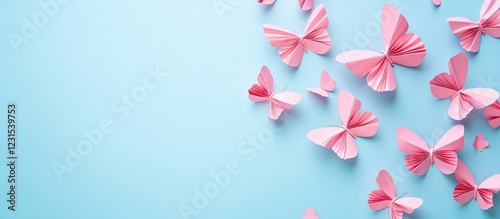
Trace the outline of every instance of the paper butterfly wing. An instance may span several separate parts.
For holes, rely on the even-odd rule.
[[[488,119],[488,122],[491,128],[496,128],[500,126],[500,101],[497,100],[496,102],[489,106],[487,106],[484,112],[484,116]]]
[[[392,178],[388,172],[384,170],[381,170],[378,175],[376,179],[377,183],[381,190],[376,190],[372,191],[369,195],[368,200],[369,207],[373,210],[380,210],[387,207],[391,204],[393,199],[396,198],[396,192]]]
[[[359,77],[363,77],[379,68],[384,64],[390,64],[385,61],[385,56],[381,53],[373,51],[367,50],[355,50],[351,51],[345,52],[336,56],[336,60],[341,63],[345,64],[348,69],[353,73]]]
[[[254,102],[262,102],[267,101],[271,94],[273,93],[274,89],[274,83],[273,78],[267,66],[262,66],[262,67],[257,79],[258,80],[258,84],[254,84],[249,90],[249,98]]]
[[[423,202],[423,200],[419,198],[411,197],[405,197],[403,198],[399,198],[395,201],[393,205],[394,205],[399,209],[408,214],[414,213],[413,212],[413,211],[421,206]]]
[[[316,213],[315,209],[308,207],[306,207],[306,213],[303,217],[303,219],[317,219],[319,218]]]
[[[299,6],[302,10],[308,10],[312,9],[314,2],[314,0],[298,0]]]
[[[258,0],[258,3],[269,5],[274,3],[276,1],[274,0]]]
[[[447,20],[453,33],[460,38],[459,42],[463,48],[467,51],[472,52],[477,52],[479,51],[482,34],[478,24],[466,18],[460,17],[451,17],[447,19]]]
[[[328,92],[320,88],[306,88],[307,90],[323,97],[329,97],[329,96]]]
[[[328,91],[330,92],[334,90],[336,85],[336,83],[329,75],[327,71],[323,71],[321,76],[320,83],[320,88],[326,91]]]
[[[407,168],[410,172],[415,173],[419,175],[424,175],[427,171],[431,163],[430,151],[429,147],[425,141],[419,136],[410,130],[402,127],[397,129],[397,142],[399,150],[403,152],[410,152],[405,158],[405,163]]]
[[[301,100],[301,95],[295,92],[283,92],[275,94],[274,94],[269,102],[269,105],[268,114],[271,119],[276,120],[280,116],[284,109],[290,109],[295,105]]]
[[[472,89],[467,89],[462,92],[462,94],[463,98],[469,102],[472,106],[477,109],[481,109],[486,107],[492,104],[498,99],[499,95],[499,93],[495,90],[487,88],[470,88]]]
[[[433,3],[437,6],[441,5],[442,1],[443,0],[432,0]]]
[[[361,107],[361,102],[357,99],[349,92],[346,90],[342,90],[339,95],[338,104],[339,113],[341,120],[343,124],[354,136],[365,137],[369,137],[375,135],[379,125],[378,120],[373,114],[369,112],[365,112],[357,114]]]
[[[480,21],[484,21],[492,16],[499,10],[500,6],[500,1],[496,0],[484,0],[483,4],[480,10]]]
[[[345,131],[345,129],[337,127],[325,127],[321,128],[312,130],[307,133],[307,138],[317,144],[326,148],[332,149],[340,158],[344,159],[349,159],[357,156],[358,150],[355,142],[353,137]]]
[[[392,61],[395,63],[406,66],[418,66],[422,61],[426,55],[426,49],[420,37],[412,33],[407,34],[409,26],[406,19],[395,7],[390,4],[385,4],[382,14],[382,32],[385,50]]]
[[[279,47],[278,51],[283,62],[292,67],[297,67],[301,62],[303,55],[305,49],[300,42],[300,37],[294,33],[283,28],[277,26],[265,24],[263,26],[264,32],[267,38],[271,45]]]
[[[483,32],[487,35],[494,37],[500,37],[500,12],[496,11],[492,14],[492,16],[487,19],[483,21]],[[499,2],[500,2],[500,1],[496,1]]]
[[[455,173],[455,178],[457,179],[458,183],[455,187],[453,193],[453,197],[455,201],[459,203],[464,204],[468,202],[474,198],[474,196],[476,184],[475,180],[472,174],[466,165],[460,160],[459,160],[457,164],[457,167]]]
[[[325,54],[331,47],[331,41],[330,36],[326,29],[329,25],[329,21],[326,10],[321,3],[312,13],[307,23],[303,36],[303,41],[305,45],[306,49],[310,50],[317,54]]]
[[[441,172],[445,174],[449,174],[454,173],[457,167],[458,161],[458,157],[456,152],[463,149],[464,145],[464,126],[460,124],[461,125],[456,125],[449,129],[443,136],[436,144],[434,148],[433,158],[436,165]]]
[[[494,205],[493,202],[493,193],[497,193],[500,189],[500,174],[497,174],[493,176],[489,178],[488,178],[478,185],[478,190],[477,201],[479,206],[482,210],[486,210],[490,208]]]

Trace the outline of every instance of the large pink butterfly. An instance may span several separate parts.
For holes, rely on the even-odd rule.
[[[308,50],[318,54],[324,54],[331,48],[331,41],[330,36],[326,29],[329,24],[329,22],[326,11],[323,5],[321,4],[313,11],[306,25],[304,33],[300,36],[283,28],[276,26],[267,24],[263,25],[264,32],[271,45],[279,47],[278,51],[283,62],[290,66],[295,67],[300,65],[304,52]]]
[[[390,4],[386,4],[383,9],[382,16],[382,31],[384,46],[384,51],[380,52],[365,50],[358,50],[350,51],[339,54],[336,58],[337,61],[345,64],[347,68],[357,76],[362,77],[368,75],[366,79],[367,84],[374,90],[378,92],[388,91],[392,91],[396,89],[396,81],[393,69],[394,64],[406,66],[418,66],[422,61],[426,55],[426,49],[420,37],[413,33],[407,33],[409,26],[406,19],[395,7]]]
[[[345,160],[356,157],[358,152],[357,146],[354,140],[357,137],[372,137],[377,131],[379,123],[377,118],[370,112],[366,112],[358,113],[361,107],[361,102],[346,90],[342,90],[339,95],[338,106],[339,113],[343,126],[341,127],[326,127],[312,130],[307,133],[307,138],[314,142],[314,143],[332,150],[341,158]]]
[[[495,102],[499,98],[499,93],[493,89],[485,88],[478,88],[464,89],[464,85],[467,77],[468,65],[468,57],[463,53],[459,53],[450,59],[448,64],[450,72],[450,74],[443,72],[434,77],[430,82],[430,88],[433,95],[437,98],[451,98],[451,103],[448,111],[448,115],[455,120],[462,120],[471,112],[473,108],[481,109]]]
[[[336,83],[329,75],[327,71],[323,71],[321,76],[320,83],[320,87],[318,88],[305,88],[309,91],[321,96],[325,97],[329,97],[328,91],[329,92],[330,92],[334,90],[336,85]]]
[[[303,217],[303,219],[319,219],[319,218],[316,213],[315,209],[314,209],[310,207],[306,207],[306,213]]]
[[[459,161],[455,175],[458,182],[453,192],[453,197],[455,201],[461,204],[467,203],[474,198],[478,203],[479,207],[483,210],[487,210],[493,206],[493,193],[497,193],[500,189],[500,174],[493,175],[492,177],[486,179],[477,185],[475,180],[472,174],[466,165],[461,161]]]
[[[452,17],[448,18],[449,25],[452,31],[455,35],[460,37],[460,44],[466,51],[475,52],[479,52],[481,38],[483,34],[489,35],[493,37],[500,37],[500,13],[498,10],[500,7],[500,0],[485,0],[480,11],[480,20],[477,22],[473,22],[467,18],[459,17]]]
[[[434,148],[430,148],[426,141],[410,130],[402,127],[397,129],[397,142],[399,150],[403,152],[410,152],[405,158],[405,164],[410,172],[420,175],[424,175],[432,164],[435,164],[442,173],[446,174],[450,174],[455,172],[457,165],[458,157],[456,152],[462,150],[464,146],[464,126],[460,124],[454,126],[444,134],[442,138],[437,142]]]
[[[411,214],[416,209],[420,207],[423,202],[423,200],[419,198],[410,197],[400,198],[396,196],[396,190],[391,176],[386,170],[381,170],[378,175],[376,181],[381,190],[375,190],[370,193],[368,197],[368,204],[371,209],[377,211],[389,207],[389,219],[402,219],[403,213]]]
[[[312,7],[314,3],[314,0],[298,0],[299,6],[302,10],[310,10]],[[266,5],[272,4],[276,1],[274,0],[258,0],[259,3],[264,4],[268,4]]]
[[[257,79],[259,84],[255,84],[248,90],[250,99],[254,102],[266,102],[269,104],[268,113],[269,118],[274,120],[278,119],[282,112],[286,109],[291,109],[295,105],[301,100],[301,95],[295,92],[286,92],[274,93],[274,83],[273,78],[268,68],[264,65],[262,67]]]
[[[486,107],[484,113],[485,116],[488,120],[490,127],[495,128],[499,127],[500,125],[500,101],[497,100],[492,104]]]

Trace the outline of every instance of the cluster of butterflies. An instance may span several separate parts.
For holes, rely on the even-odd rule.
[[[432,148],[423,139],[409,129],[403,127],[397,128],[397,144],[400,151],[409,153],[405,158],[406,167],[411,172],[423,176],[434,163],[443,174],[454,174],[458,182],[453,193],[455,201],[464,204],[473,199],[477,200],[480,208],[486,210],[493,206],[493,193],[500,191],[500,174],[495,175],[477,184],[471,172],[455,153],[464,147],[464,125],[454,125]],[[381,92],[396,90],[396,79],[392,68],[394,64],[413,67],[421,64],[427,52],[422,39],[414,33],[408,33],[409,26],[405,17],[392,4],[385,4],[382,13],[382,35],[385,51],[356,50],[342,53],[335,57],[337,61],[344,64],[351,72],[360,77],[366,77],[366,82],[374,91]],[[435,98],[452,100],[447,113],[453,120],[462,120],[474,109],[485,109],[484,114],[492,128],[500,127],[500,108],[499,93],[495,90],[487,88],[464,88],[468,70],[468,57],[463,53],[459,53],[449,60],[449,73],[440,73],[429,82],[431,92]],[[325,127],[312,130],[307,133],[307,138],[316,144],[332,150],[343,160],[356,157],[358,153],[355,137],[372,137],[378,131],[379,119],[372,112],[360,112],[362,103],[346,90],[341,90],[338,97],[338,110],[342,125]],[[283,28],[267,24],[263,26],[264,32],[271,45],[279,47],[278,51],[283,62],[289,66],[296,67],[300,65],[304,52],[309,50],[319,54],[325,54],[331,48],[331,39],[326,29],[330,23],[324,6],[320,4],[313,11],[306,25],[303,35],[298,35]],[[460,44],[468,52],[479,52],[481,35],[485,34],[495,37],[500,37],[500,0],[484,0],[478,23],[465,18],[453,17],[448,19],[452,32],[460,37]],[[252,85],[248,91],[250,100],[254,102],[268,102],[268,117],[274,120],[278,119],[284,110],[290,109],[301,100],[301,94],[291,91],[275,93],[272,74],[267,67],[263,66],[257,78],[258,83]],[[389,208],[391,219],[402,219],[403,212],[410,214],[423,203],[422,199],[409,197],[405,198],[397,198],[393,180],[389,173],[382,169],[376,180],[380,188],[369,194],[368,205],[374,210]],[[335,88],[336,84],[327,71],[322,71],[319,87],[305,89],[327,99]],[[474,141],[473,146],[481,151],[490,144],[484,139],[484,134],[479,134]],[[299,0],[300,9],[307,10],[313,8],[313,0]],[[318,219],[314,209],[307,207],[304,219]],[[263,4],[273,4],[275,0],[257,0]],[[441,4],[441,0],[432,0],[437,5]]]

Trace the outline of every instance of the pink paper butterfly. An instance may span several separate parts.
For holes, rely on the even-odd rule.
[[[423,176],[434,162],[440,171],[445,174],[450,174],[455,172],[457,165],[458,157],[456,152],[462,150],[464,146],[464,126],[460,124],[454,126],[444,134],[442,138],[437,142],[434,148],[430,148],[426,141],[410,130],[405,128],[397,128],[397,142],[399,150],[403,152],[410,152],[405,158],[405,164],[410,172]]]
[[[439,6],[440,5],[442,1],[440,0],[432,0],[433,3],[437,6]]]
[[[329,24],[329,22],[326,11],[323,5],[321,4],[313,11],[306,25],[304,33],[300,36],[283,28],[276,26],[267,24],[263,25],[264,32],[271,45],[279,47],[278,51],[283,62],[290,66],[295,67],[300,65],[304,52],[308,50],[318,54],[324,54],[331,48],[331,41],[330,36],[326,29]]]
[[[481,151],[483,151],[484,148],[488,147],[489,143],[489,142],[484,139],[484,133],[480,133],[482,134],[477,135],[473,143],[473,147],[480,150]]]
[[[393,69],[394,64],[406,66],[418,66],[422,61],[426,54],[426,49],[420,37],[413,33],[407,33],[409,26],[405,17],[392,5],[385,4],[382,14],[382,31],[384,46],[384,51],[380,52],[365,50],[358,50],[350,51],[339,54],[336,58],[337,61],[345,64],[347,68],[357,76],[362,77],[368,75],[366,79],[367,84],[374,90],[378,92],[388,91],[392,91],[396,89],[396,81]]]
[[[423,200],[419,198],[410,197],[400,198],[396,196],[396,190],[391,176],[386,170],[381,170],[378,175],[376,181],[381,190],[375,190],[370,193],[368,197],[368,203],[370,208],[377,211],[385,208],[389,207],[389,219],[402,219],[403,213],[411,214],[416,209],[420,207],[423,202]]]
[[[349,159],[357,156],[358,150],[354,139],[357,137],[372,137],[377,131],[379,123],[377,118],[370,112],[366,112],[358,113],[361,107],[361,102],[346,90],[342,90],[339,95],[338,104],[339,113],[343,126],[341,127],[326,127],[312,130],[307,133],[307,138],[314,142],[314,143],[332,150],[342,159]]]
[[[323,71],[321,76],[320,83],[320,87],[318,88],[305,88],[309,91],[321,96],[325,97],[329,97],[328,91],[329,92],[330,92],[334,90],[336,85],[336,83],[329,75],[327,71]]]
[[[319,218],[316,213],[316,212],[313,208],[307,207],[306,208],[306,213],[303,217],[303,219],[319,219]]]
[[[254,84],[248,91],[250,100],[254,102],[265,102],[269,104],[268,113],[269,118],[274,120],[278,119],[282,112],[286,109],[291,109],[295,105],[301,100],[301,95],[295,92],[286,92],[274,93],[274,83],[273,78],[268,68],[264,65],[261,70],[258,76],[258,84]]]
[[[477,185],[475,180],[472,174],[466,165],[461,161],[459,161],[455,175],[458,182],[453,192],[453,197],[455,201],[461,204],[467,203],[474,198],[478,203],[479,207],[483,210],[487,210],[493,206],[493,193],[497,193],[500,189],[500,174],[493,175],[492,177],[486,179]]]
[[[312,7],[314,3],[314,0],[298,0],[299,6],[302,10],[310,10]],[[276,1],[274,0],[258,0],[259,3],[264,4],[268,4],[266,5],[272,4]]]
[[[492,104],[486,107],[484,113],[485,116],[488,120],[490,127],[495,128],[499,127],[500,125],[500,101],[497,100]]]
[[[478,88],[464,89],[464,84],[466,80],[468,68],[468,57],[463,53],[459,53],[450,59],[448,66],[449,66],[450,74],[443,72],[434,77],[430,82],[430,88],[433,95],[437,98],[451,98],[451,103],[448,111],[448,115],[455,120],[462,120],[471,112],[473,108],[480,109],[492,104],[499,97],[499,93],[493,89],[485,88]]]
[[[460,37],[460,44],[466,51],[475,52],[479,52],[481,38],[483,34],[489,35],[493,37],[500,37],[500,12],[497,11],[500,7],[500,0],[485,0],[480,11],[480,20],[477,22],[473,22],[466,18],[460,17],[452,17],[448,18],[449,25],[452,31],[455,35]]]

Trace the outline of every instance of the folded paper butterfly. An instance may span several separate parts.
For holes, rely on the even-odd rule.
[[[480,133],[482,134],[477,135],[473,143],[473,147],[481,151],[483,151],[484,148],[488,147],[489,143],[489,142],[484,139],[484,133]]]
[[[375,190],[370,193],[368,197],[368,204],[371,209],[377,211],[385,208],[389,208],[389,219],[402,219],[403,215],[403,212],[409,214],[413,213],[413,211],[421,206],[423,202],[423,200],[419,198],[410,197],[400,198],[396,196],[396,190],[391,176],[386,170],[381,170],[378,175],[376,181],[381,190]]]
[[[367,50],[358,50],[350,51],[339,54],[336,58],[337,61],[343,63],[351,72],[360,77],[368,75],[366,79],[367,84],[374,90],[378,92],[391,91],[396,90],[396,81],[393,69],[394,64],[406,66],[419,66],[426,55],[426,49],[420,37],[413,33],[407,33],[409,26],[405,17],[392,5],[386,4],[383,9],[382,16],[382,34],[384,46],[384,51],[380,52]]]
[[[299,6],[302,10],[310,10],[312,7],[314,3],[314,0],[298,0]],[[276,1],[274,0],[258,0],[258,2],[262,4],[266,4],[269,5],[274,3]]]
[[[295,67],[300,65],[304,52],[308,50],[318,54],[325,54],[331,48],[331,41],[330,36],[326,29],[329,24],[329,22],[326,11],[323,5],[321,4],[313,11],[306,25],[304,33],[300,36],[286,29],[276,26],[267,24],[263,25],[264,32],[271,45],[279,47],[278,51],[283,62],[290,66]]]
[[[439,0],[432,0],[433,3],[437,6],[441,5],[441,2],[443,1]]]
[[[316,212],[313,208],[307,207],[306,208],[306,213],[303,217],[303,219],[319,219],[319,218],[316,213]]]
[[[484,113],[485,116],[488,120],[490,127],[495,128],[499,127],[500,125],[500,101],[497,100],[492,104],[486,107]]]
[[[453,197],[455,201],[461,204],[467,203],[474,198],[478,203],[479,207],[483,210],[487,210],[493,206],[493,194],[498,192],[500,189],[500,174],[493,175],[492,177],[486,179],[477,185],[475,180],[472,174],[466,165],[461,161],[459,161],[455,174],[455,178],[457,179],[458,183],[455,187],[453,193]]]
[[[312,130],[307,133],[307,138],[319,145],[332,150],[341,158],[345,160],[356,157],[358,152],[357,146],[354,140],[357,137],[370,137],[376,134],[379,124],[378,119],[370,112],[366,112],[358,113],[361,107],[361,102],[346,90],[342,90],[339,95],[338,106],[339,113],[342,123],[342,127],[326,127]]]
[[[274,120],[278,119],[282,112],[286,109],[291,109],[295,105],[301,100],[301,95],[295,92],[286,92],[274,93],[274,83],[273,78],[267,66],[263,66],[257,78],[259,84],[255,84],[248,90],[250,99],[254,102],[265,102],[269,104],[268,113],[268,117]]]
[[[456,36],[460,37],[460,43],[463,48],[467,51],[472,52],[478,52],[480,47],[481,38],[483,34],[485,34],[494,37],[500,37],[500,13],[498,10],[500,7],[500,0],[485,0],[480,11],[480,18],[478,22],[474,22],[466,18],[460,17],[451,17],[447,19],[449,23],[450,27],[452,31]]]
[[[495,102],[499,98],[499,93],[495,90],[487,88],[476,88],[464,89],[464,85],[467,77],[468,67],[468,57],[463,53],[459,53],[450,59],[448,64],[450,72],[450,74],[443,72],[434,77],[429,83],[432,94],[437,98],[450,98],[451,100],[450,106],[448,111],[448,115],[455,120],[462,120],[471,112],[473,108],[481,109]]]
[[[442,173],[446,174],[450,174],[455,172],[458,160],[456,152],[462,150],[464,146],[464,126],[460,124],[450,128],[436,144],[434,148],[430,148],[426,141],[410,130],[406,128],[397,128],[397,142],[399,150],[403,152],[410,152],[405,158],[405,163],[408,170],[419,175],[424,175],[432,164],[435,164]]]
[[[320,87],[318,88],[305,88],[309,91],[321,96],[325,97],[329,97],[328,91],[329,92],[330,92],[334,90],[336,85],[336,83],[329,75],[327,71],[323,71],[321,76],[320,83]]]

